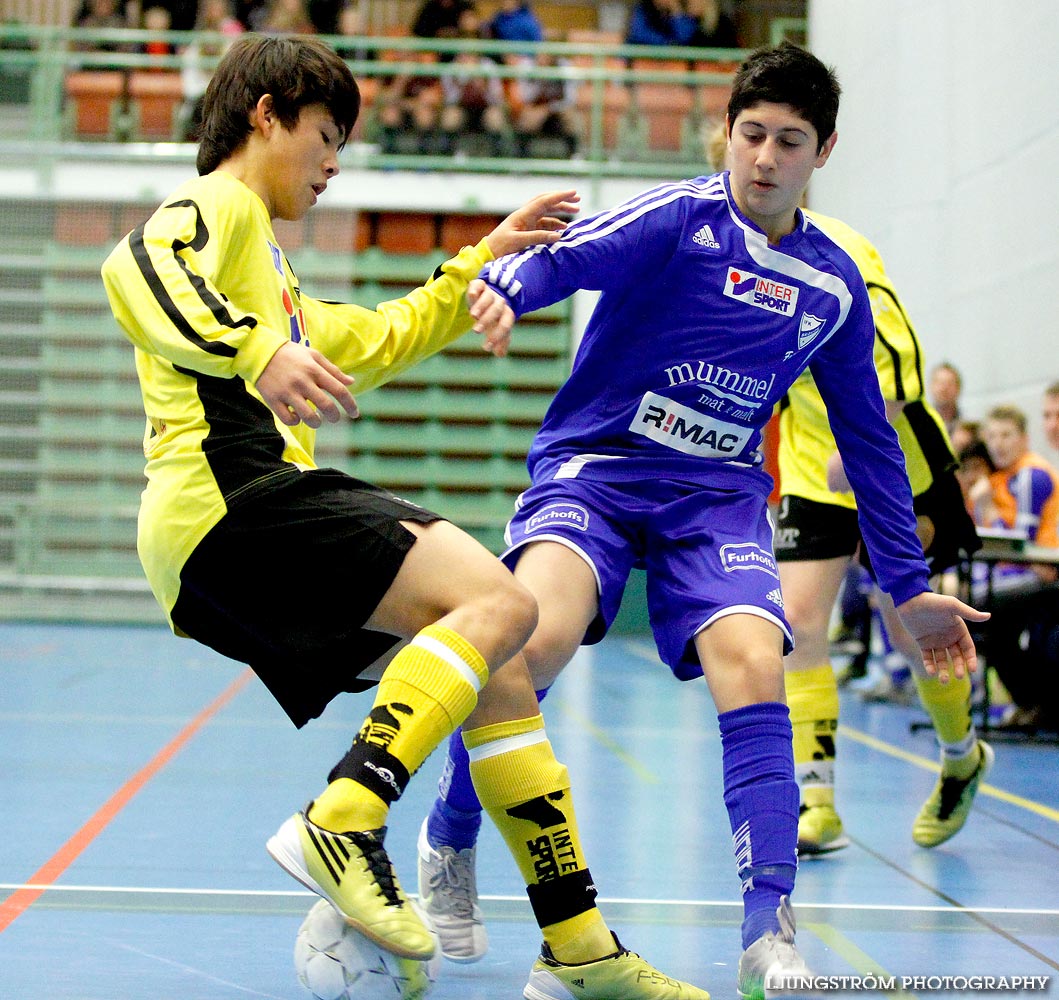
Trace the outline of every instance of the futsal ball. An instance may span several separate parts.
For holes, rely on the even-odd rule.
[[[384,950],[346,923],[330,903],[321,899],[310,909],[297,934],[294,949],[295,968],[299,981],[318,1000],[422,1000],[431,990],[440,969],[440,950],[428,961],[400,958]],[[422,911],[417,908],[419,915],[429,924]]]

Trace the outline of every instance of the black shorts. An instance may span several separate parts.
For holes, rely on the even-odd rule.
[[[856,510],[785,494],[779,504],[773,550],[777,561],[803,561],[850,557],[859,550],[859,561],[874,575],[866,549],[863,545]],[[940,573],[956,565],[981,546],[973,522],[966,509],[958,482],[951,473],[938,476],[928,490],[913,499],[915,516],[928,518],[933,522],[934,536],[925,554],[931,574]]]
[[[279,485],[229,510],[194,550],[182,569],[180,592],[171,616],[179,630],[230,658],[251,665],[297,727],[320,714],[331,699],[340,692],[364,691],[376,682],[357,679],[359,674],[399,641],[396,636],[362,628],[391,585],[416,538],[399,521],[430,523],[439,516],[338,471],[323,469],[292,476]]]

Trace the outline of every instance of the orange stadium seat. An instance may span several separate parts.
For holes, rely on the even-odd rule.
[[[76,202],[57,202],[53,230],[55,242],[69,246],[105,246],[117,240],[119,234],[115,232],[113,207],[108,204]]]
[[[315,249],[327,252],[344,253],[361,252],[369,246],[371,241],[371,231],[370,218],[366,214],[349,211],[319,211],[311,216],[313,229],[312,244]]]
[[[636,105],[648,122],[649,149],[678,151],[681,147],[683,121],[693,106],[693,92],[688,86],[680,84],[658,83],[637,83],[635,93]]]
[[[80,139],[107,139],[111,134],[112,110],[123,97],[125,85],[125,74],[117,70],[82,70],[69,73],[65,80],[65,92],[67,100],[72,109],[73,136]]]
[[[404,254],[428,254],[437,246],[435,216],[431,213],[385,211],[379,213],[375,245],[385,253]]]
[[[713,120],[722,120],[726,112],[731,90],[730,84],[706,84],[697,88],[697,97],[700,110],[709,118]],[[714,61],[699,61],[694,64],[695,72],[704,72],[721,73],[730,77],[738,68],[738,63],[729,61],[722,62]]]
[[[158,141],[170,141],[173,137],[175,116],[184,99],[183,87],[180,73],[176,71],[133,70],[129,79],[129,95],[134,107],[138,109],[138,129],[140,138]]]
[[[499,223],[502,217],[491,214],[476,214],[472,215],[456,214],[447,214],[442,217],[441,226],[440,245],[449,255],[455,255],[464,246],[475,245]]]
[[[630,97],[628,88],[623,84],[608,81],[604,84],[602,109],[603,121],[603,147],[611,150],[615,146],[621,119],[629,107]],[[583,122],[583,127],[586,143],[591,140],[591,119],[595,88],[592,83],[586,82],[579,87],[575,100],[575,106]]]

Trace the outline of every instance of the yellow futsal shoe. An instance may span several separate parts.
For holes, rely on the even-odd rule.
[[[267,842],[267,850],[274,860],[299,882],[329,901],[348,923],[382,948],[400,957],[426,961],[435,954],[435,939],[407,899],[397,879],[384,846],[385,827],[374,831],[337,833],[323,829],[310,821],[307,808],[289,818]]]
[[[979,758],[977,766],[969,776],[962,779],[952,775],[946,775],[944,769],[931,795],[921,809],[914,822],[912,836],[917,845],[928,848],[938,846],[953,837],[964,826],[981,782],[992,766],[994,759],[994,752],[988,744],[980,740],[977,745],[979,750]]]
[[[845,835],[842,821],[833,806],[828,803],[812,806],[802,805],[799,816],[797,849],[800,857],[816,856],[832,852],[848,846],[849,838]]]
[[[613,954],[591,962],[568,965],[556,961],[546,943],[532,969],[523,994],[525,1000],[659,1000],[710,1000],[707,992],[692,985],[672,978],[657,970],[638,955],[625,949],[614,935],[617,951]]]

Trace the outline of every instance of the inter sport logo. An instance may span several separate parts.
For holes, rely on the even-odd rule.
[[[792,316],[796,308],[799,290],[796,286],[787,285],[735,268],[729,268],[726,274],[724,295],[753,306],[786,316]]]

